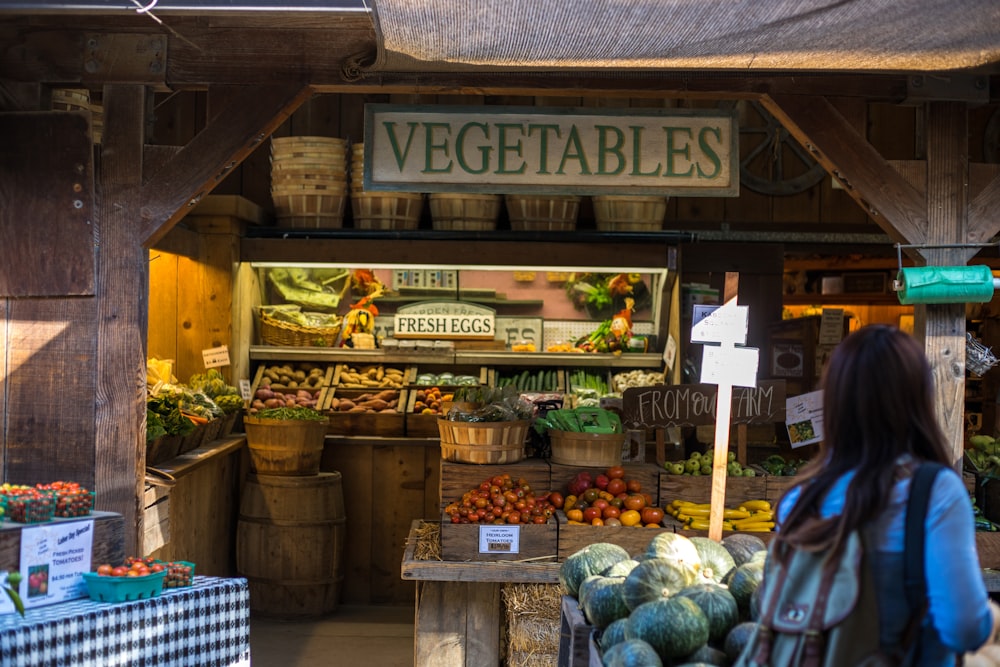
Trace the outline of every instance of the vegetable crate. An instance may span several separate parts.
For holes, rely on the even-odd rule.
[[[662,504],[659,494],[659,481],[660,469],[653,463],[622,463],[625,473],[625,480],[635,479],[640,483],[640,493],[648,493],[652,498],[653,504],[658,505]],[[565,493],[567,484],[573,480],[579,472],[584,471],[590,472],[593,478],[606,471],[606,467],[593,467],[552,464],[552,489]]]
[[[473,366],[451,365],[440,366],[432,365],[424,365],[420,366],[409,366],[405,384],[413,386],[437,386],[443,389],[453,389],[460,386],[477,385],[488,385],[489,369],[485,366]]]
[[[708,537],[708,530],[695,530],[687,528],[672,516],[667,516],[664,520],[664,524],[671,528],[677,533],[689,538],[695,536]],[[749,534],[758,537],[766,543],[770,542],[771,539],[775,533],[770,531],[745,531],[741,534]],[[740,534],[741,531],[722,530],[722,538],[735,534]]]
[[[348,436],[361,435],[383,437],[402,437],[405,433],[405,411],[408,399],[407,389],[384,389],[380,390],[344,389],[334,387],[328,391],[325,405],[323,409],[330,421],[328,433]]]
[[[408,368],[372,363],[370,364],[337,364],[332,381],[332,386],[341,389],[379,390],[386,389],[402,389],[407,383],[407,379],[412,371],[412,367]]]
[[[543,561],[555,562],[557,558],[558,544],[558,526],[554,517],[544,524],[521,524],[509,526],[497,526],[490,524],[452,524],[449,516],[442,512],[441,535],[441,551],[443,560],[449,562],[480,561],[516,561],[530,559],[536,562]],[[510,528],[517,532],[517,552],[511,550],[511,544],[507,539],[507,532]],[[494,538],[492,534],[497,534],[500,538]]]
[[[712,477],[708,475],[693,476],[672,474],[662,471],[659,475],[659,498],[661,504],[669,503],[676,499],[686,500],[697,503],[711,502]],[[754,477],[739,477],[727,476],[726,483],[725,503],[727,507],[734,507],[745,501],[752,500],[770,500],[768,486],[771,476],[758,475]]]
[[[297,396],[299,391],[308,391],[316,402],[315,409],[321,409],[326,398],[326,393],[331,385],[335,371],[335,365],[319,365],[308,362],[274,362],[269,364],[262,364],[257,368],[251,388],[252,401],[257,398],[259,390],[266,389],[276,394],[293,397]]]
[[[442,460],[441,465],[439,495],[442,510],[449,502],[460,500],[464,493],[479,486],[482,482],[496,475],[509,474],[513,480],[524,479],[537,494],[551,491],[551,473],[549,464],[541,459],[526,459],[516,463],[491,465],[472,465]]]
[[[587,546],[598,542],[615,544],[621,546],[632,556],[644,553],[653,537],[662,532],[675,532],[675,526],[664,523],[661,528],[638,526],[598,526],[569,524],[565,512],[560,510],[555,513],[559,524],[558,539],[558,558],[561,562],[574,553]]]
[[[492,386],[500,388],[507,386],[513,386],[523,393],[566,392],[566,375],[561,369],[547,368],[520,368],[514,367],[495,371],[491,382]]]
[[[441,442],[442,459],[457,462],[475,464],[503,464],[516,463],[524,458],[529,420],[486,422],[461,422],[438,418],[438,425]]]
[[[589,660],[590,649],[589,644],[593,629],[587,622],[577,600],[570,596],[564,595],[561,602],[560,627],[560,640],[557,667],[587,667]]]

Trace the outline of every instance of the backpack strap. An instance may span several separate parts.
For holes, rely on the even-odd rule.
[[[911,611],[911,617],[902,637],[904,647],[910,647],[916,639],[928,606],[926,593],[925,562],[925,521],[933,482],[944,466],[938,463],[924,462],[919,464],[912,476],[905,518],[904,561],[904,582],[905,592]]]

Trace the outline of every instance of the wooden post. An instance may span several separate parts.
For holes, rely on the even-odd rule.
[[[709,528],[709,538],[718,541],[722,539],[722,526],[725,498],[732,402],[732,385],[729,381],[718,384],[714,447]],[[739,277],[736,272],[726,272],[723,303],[735,302],[737,298]],[[722,344],[731,348],[735,345],[731,340]]]

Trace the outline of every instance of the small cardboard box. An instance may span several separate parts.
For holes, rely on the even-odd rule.
[[[587,546],[598,542],[615,544],[621,546],[632,556],[644,553],[653,537],[662,532],[675,532],[674,527],[664,524],[659,528],[651,528],[640,526],[597,526],[569,524],[564,511],[557,511],[556,516],[559,523],[558,540],[558,557],[561,562],[574,553]]]
[[[484,561],[511,561],[530,560],[534,562],[553,562],[557,560],[558,538],[558,525],[554,517],[544,524],[495,525],[491,524],[453,524],[447,514],[442,513],[441,534],[442,559],[447,562]]]

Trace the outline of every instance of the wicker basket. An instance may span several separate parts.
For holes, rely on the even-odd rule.
[[[346,167],[347,145],[345,140],[331,137],[284,137],[271,139],[271,190],[278,226],[283,227],[311,229],[340,228],[343,223],[343,215],[346,208],[348,186]]]
[[[504,464],[515,463],[522,460],[525,454],[525,441],[529,424],[528,420],[496,422],[461,422],[439,419],[438,425],[441,442],[442,460],[453,462],[480,464]]]
[[[554,430],[549,430],[551,441],[551,463],[584,467],[607,467],[620,464],[622,460],[622,450],[625,438],[624,434],[605,434],[573,432]]]
[[[512,230],[519,231],[570,231],[575,230],[581,196],[544,196],[507,194],[505,200]]]
[[[668,198],[661,196],[593,196],[592,200],[597,230],[605,231],[657,231],[662,228],[666,210]]]
[[[432,220],[432,227],[436,230],[452,230],[475,231],[493,230],[496,228],[502,199],[500,195],[480,194],[465,194],[435,193],[428,196]]]
[[[341,329],[340,325],[328,328],[315,328],[305,327],[276,319],[265,313],[259,313],[260,320],[261,338],[265,344],[280,346],[313,347],[334,347]]]
[[[418,227],[423,207],[424,195],[419,193],[376,193],[355,191],[351,196],[352,214],[355,228],[385,230],[412,230]]]

